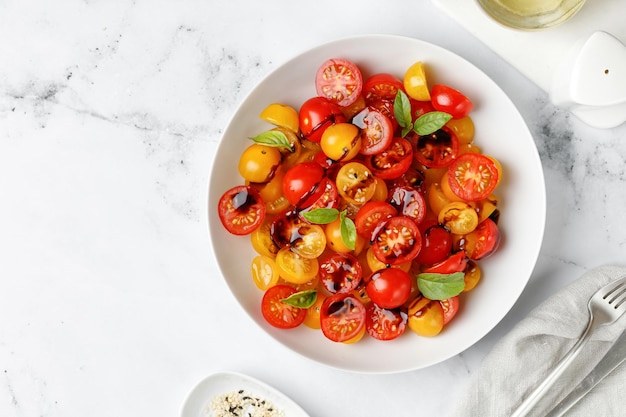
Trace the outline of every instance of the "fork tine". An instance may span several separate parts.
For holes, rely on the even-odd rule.
[[[606,288],[607,290],[605,294],[601,297],[605,300],[610,296],[616,292],[618,292],[618,293],[625,288],[626,288],[626,278],[622,278],[622,279],[616,281],[611,285],[610,285]],[[608,302],[611,304],[612,300]]]
[[[609,304],[612,305],[614,304],[614,309],[619,309],[626,300],[626,285],[625,285],[615,290],[614,295],[610,301],[609,299]]]

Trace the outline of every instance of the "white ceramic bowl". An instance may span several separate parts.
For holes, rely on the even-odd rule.
[[[501,89],[486,75],[466,60],[440,47],[415,39],[386,35],[372,35],[347,38],[324,44],[299,55],[280,66],[259,83],[237,109],[225,131],[216,154],[209,184],[208,208],[210,234],[217,262],[230,289],[248,315],[278,342],[307,358],[332,367],[362,373],[396,373],[422,368],[441,362],[467,349],[487,334],[511,309],[527,283],[534,268],[543,238],[546,210],[545,187],[542,167],[534,141],[517,109]],[[262,292],[251,282],[249,264],[255,254],[247,237],[232,236],[221,226],[216,209],[218,200],[227,189],[243,182],[236,169],[241,151],[250,143],[249,138],[271,127],[258,116],[267,105],[274,102],[289,104],[297,109],[306,99],[315,95],[314,79],[317,67],[330,57],[345,57],[357,63],[365,76],[379,72],[390,72],[402,77],[406,69],[417,60],[427,64],[429,84],[445,83],[465,93],[475,104],[471,115],[476,127],[475,141],[483,151],[497,158],[504,167],[503,180],[496,193],[501,197],[499,225],[503,235],[498,252],[480,263],[483,274],[480,284],[465,296],[461,310],[441,334],[432,338],[424,338],[411,333],[392,341],[383,342],[367,337],[356,344],[349,345],[328,341],[321,332],[304,327],[288,331],[276,329],[266,323],[259,310]],[[242,323],[242,332],[247,325]]]

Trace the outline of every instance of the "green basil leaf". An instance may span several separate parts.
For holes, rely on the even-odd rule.
[[[356,245],[356,228],[353,220],[346,216],[345,210],[340,214],[341,220],[340,229],[341,235],[343,242],[349,250],[354,250]]]
[[[433,300],[444,300],[460,294],[465,287],[464,276],[464,272],[458,272],[450,274],[422,273],[417,275],[417,282],[420,292],[426,297]]]
[[[283,132],[276,130],[271,130],[262,133],[250,139],[256,143],[262,144],[268,146],[282,148],[287,149],[291,152],[294,152],[294,149],[289,141],[287,137]]]
[[[417,119],[414,125],[413,129],[417,134],[422,135],[428,135],[435,132],[443,127],[452,117],[450,114],[443,112],[436,111],[432,111],[424,114]]]
[[[279,300],[284,303],[298,308],[305,309],[309,308],[316,302],[317,298],[317,290],[305,290],[297,292],[293,294],[286,298]]]
[[[339,212],[337,209],[331,208],[317,208],[310,211],[302,211],[301,215],[308,221],[315,224],[327,224],[332,222],[337,219]]]
[[[408,129],[406,132],[407,134],[413,127],[411,112],[411,106],[410,101],[407,95],[402,90],[398,90],[398,91],[394,100],[394,115],[399,125],[404,128],[403,133]]]

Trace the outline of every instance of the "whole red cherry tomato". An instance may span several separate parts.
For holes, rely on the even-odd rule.
[[[316,162],[301,162],[288,169],[283,178],[283,194],[290,204],[301,208],[305,208],[314,202],[308,200],[316,200],[311,198],[315,193],[325,174],[324,168]]]
[[[435,221],[419,226],[422,233],[422,247],[416,259],[419,264],[426,265],[433,265],[448,258],[451,253],[452,247],[452,237],[449,231],[443,226]]]
[[[371,276],[366,287],[367,293],[371,300],[379,306],[383,308],[391,309],[399,307],[408,301],[411,294],[411,276],[406,272],[398,268],[387,268],[374,272]]]

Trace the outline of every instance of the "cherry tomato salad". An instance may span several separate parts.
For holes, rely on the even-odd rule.
[[[429,85],[426,64],[417,61],[402,75],[379,73],[365,76],[353,61],[336,57],[321,64],[314,79],[317,95],[306,100],[298,110],[284,103],[271,103],[259,115],[272,126],[254,138],[241,155],[237,168],[244,181],[223,193],[217,208],[222,225],[232,234],[248,236],[257,255],[251,261],[252,280],[263,293],[260,309],[263,316],[274,327],[289,329],[303,325],[320,330],[333,342],[355,343],[366,334],[378,340],[394,340],[407,330],[420,336],[436,336],[457,314],[467,293],[481,281],[480,260],[496,252],[500,241],[498,198],[493,194],[502,177],[502,167],[494,157],[484,154],[474,142],[473,103],[466,95],[450,86],[441,84]]]

